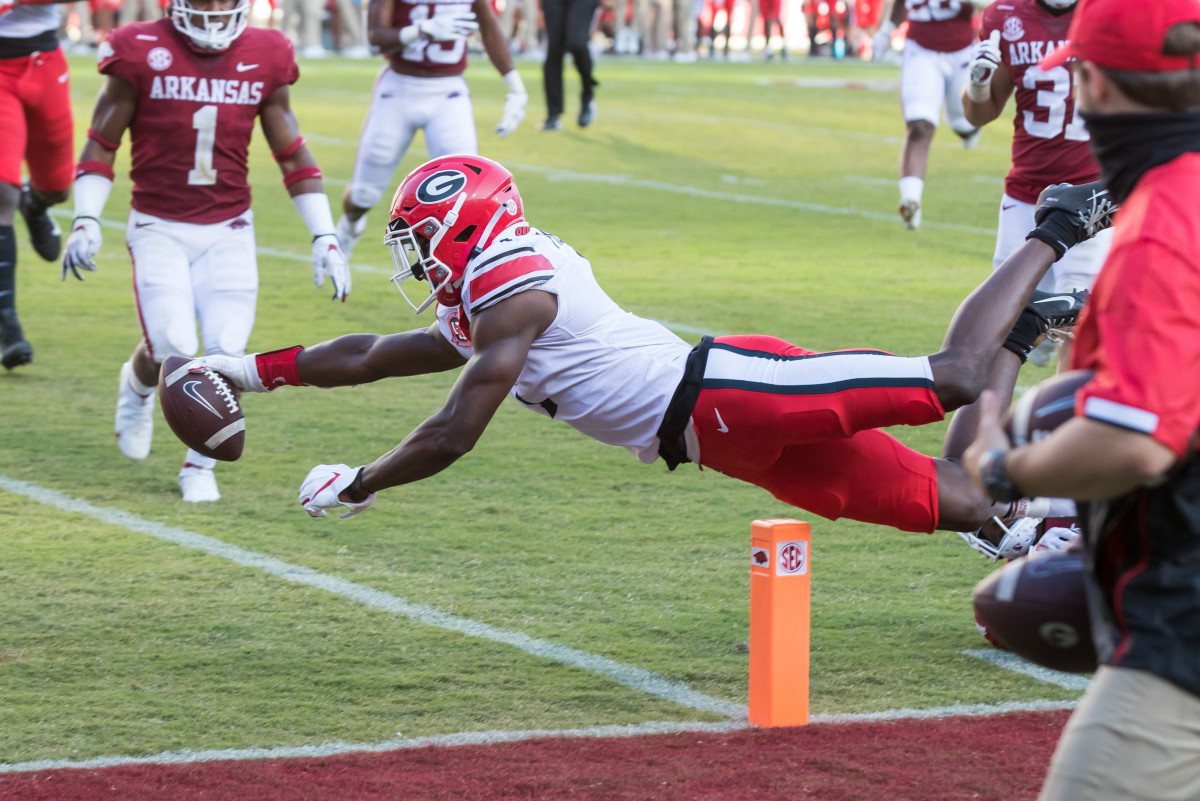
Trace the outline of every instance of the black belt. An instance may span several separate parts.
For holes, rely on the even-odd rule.
[[[706,366],[708,352],[714,342],[713,337],[707,336],[688,354],[683,375],[672,396],[657,433],[659,440],[659,454],[671,471],[681,464],[689,462],[684,434],[699,395]]]
[[[0,37],[0,59],[12,59],[26,57],[39,52],[46,53],[58,50],[60,45],[57,36],[57,31],[52,29],[30,37]]]

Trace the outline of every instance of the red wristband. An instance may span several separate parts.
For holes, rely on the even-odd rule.
[[[257,354],[255,361],[260,379],[268,391],[282,385],[303,386],[303,382],[299,378],[296,361],[299,353],[303,350],[303,345]]]
[[[83,161],[78,164],[76,170],[75,175],[76,179],[86,174],[97,174],[113,181],[115,177],[113,169],[109,165],[96,161]]]
[[[277,162],[281,162],[289,158],[299,151],[306,143],[303,137],[298,137],[292,143],[282,150],[272,154]]]
[[[301,181],[312,178],[320,179],[323,176],[321,170],[315,166],[298,168],[284,175],[283,180],[285,187],[290,189],[293,185]]]
[[[119,149],[120,145],[119,141],[115,143],[109,141],[103,137],[93,129],[89,128],[87,132],[87,138],[92,141],[111,151],[115,151]]]

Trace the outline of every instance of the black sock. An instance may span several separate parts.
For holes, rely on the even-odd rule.
[[[31,188],[28,194],[28,200],[26,206],[26,210],[30,217],[34,217],[41,216],[48,209],[51,204],[46,203],[37,191]]]
[[[1027,309],[1022,312],[1003,346],[1020,357],[1022,364],[1026,361],[1034,346],[1034,342],[1047,330],[1044,319]]]
[[[15,238],[14,226],[10,225],[0,226],[0,311],[15,308],[15,275],[17,248]]]

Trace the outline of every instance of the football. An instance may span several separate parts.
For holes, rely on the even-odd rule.
[[[1076,551],[1063,551],[1014,560],[981,581],[972,593],[977,623],[1010,651],[1040,666],[1059,671],[1075,673],[1095,671],[1097,661],[1088,613],[1085,591],[1083,553]]]
[[[244,444],[245,422],[237,391],[218,374],[210,370],[189,371],[186,366],[193,360],[180,356],[170,356],[162,363],[159,381],[159,397],[165,419],[174,433],[185,445],[206,456],[223,461],[235,461],[241,456]]]
[[[1064,422],[1075,415],[1075,395],[1078,389],[1089,381],[1094,373],[1090,370],[1074,370],[1058,374],[1038,384],[1023,394],[1004,417],[1004,428],[1014,448],[1042,439]]]

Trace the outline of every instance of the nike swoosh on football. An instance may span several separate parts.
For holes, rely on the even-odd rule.
[[[236,71],[239,73],[258,68],[259,64],[244,64],[240,62],[236,65]]]
[[[223,415],[204,398],[199,393],[195,388],[202,382],[199,381],[189,381],[184,384],[182,388],[183,392],[212,413],[219,418],[223,418]]]

